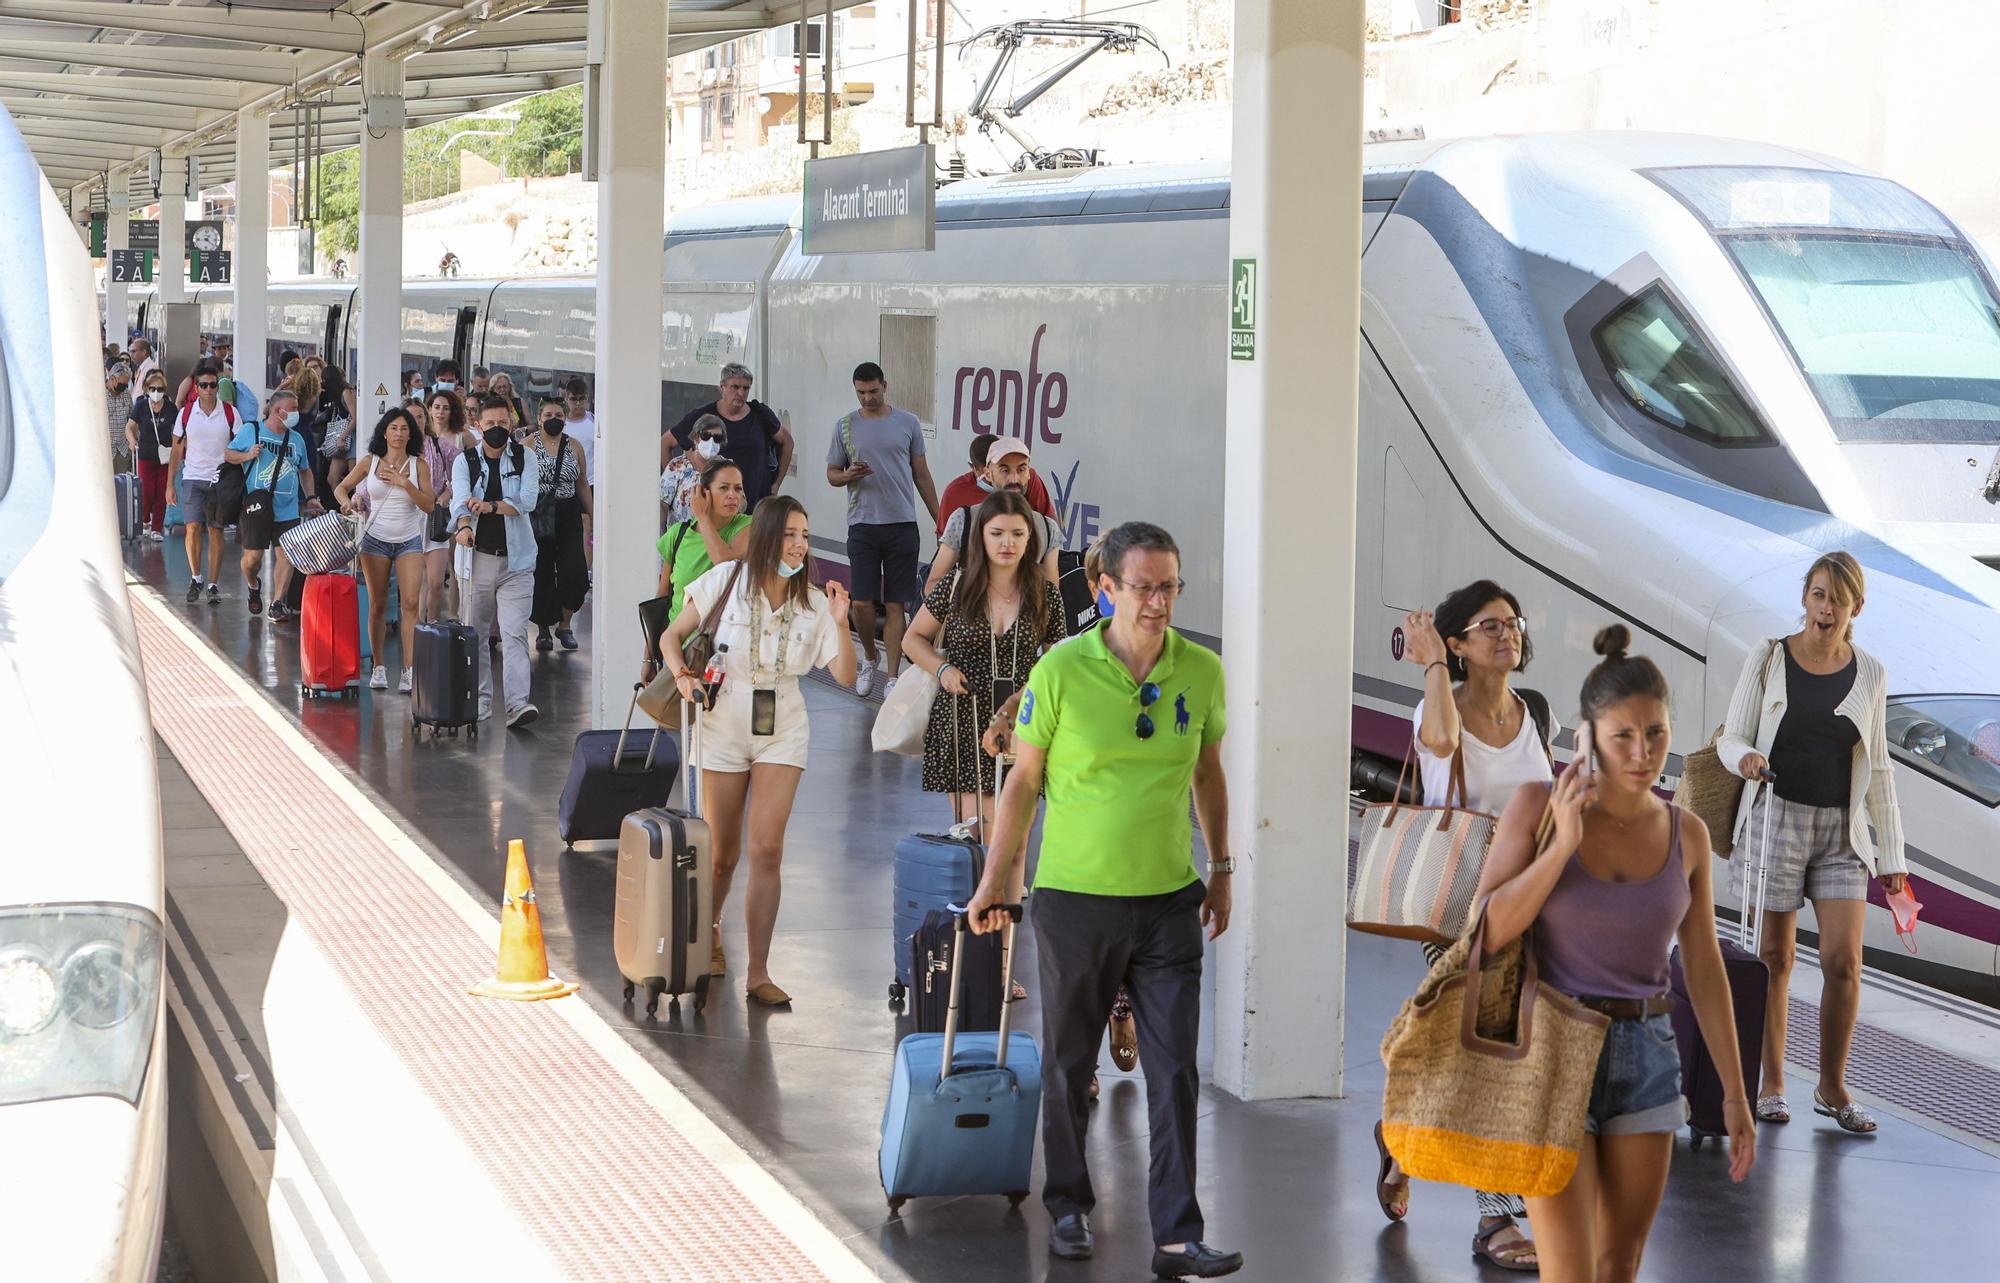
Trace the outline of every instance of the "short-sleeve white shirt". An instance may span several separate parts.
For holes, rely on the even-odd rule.
[[[182,476],[191,481],[215,481],[224,462],[224,452],[235,432],[224,404],[219,399],[213,412],[205,412],[197,401],[175,413],[173,434],[176,439],[185,439],[186,446],[182,464]]]
[[[1481,813],[1499,815],[1523,783],[1552,781],[1553,773],[1536,724],[1521,696],[1514,695],[1522,710],[1522,727],[1511,743],[1497,748],[1462,730],[1459,740],[1463,749],[1467,808]],[[1450,789],[1451,757],[1437,757],[1419,741],[1413,747],[1420,766],[1426,806],[1444,806]],[[1421,727],[1425,703],[1421,698],[1413,716],[1413,731]],[[1551,739],[1561,730],[1551,715]]]
[[[757,612],[761,621],[755,665],[750,662],[752,651],[752,604],[748,595],[749,573],[746,566],[716,626],[716,645],[729,647],[725,661],[725,683],[731,687],[741,683],[772,688],[781,680],[794,682],[813,668],[828,666],[839,653],[840,633],[828,609],[824,592],[816,587],[810,590],[808,606],[794,609],[788,628],[780,628],[782,611],[772,609],[766,599]],[[742,562],[730,560],[705,572],[686,587],[686,600],[699,608],[704,619]],[[782,639],[784,655],[782,670],[778,665]]]

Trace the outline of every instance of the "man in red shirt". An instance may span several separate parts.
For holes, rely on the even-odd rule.
[[[979,434],[972,440],[969,459],[972,471],[951,480],[940,499],[936,533],[941,536],[952,514],[962,508],[977,506],[997,487],[988,473],[988,455],[998,436],[994,434]],[[1031,507],[1043,515],[1055,520],[1057,514],[1047,489],[1038,476],[1031,472],[1025,493]]]

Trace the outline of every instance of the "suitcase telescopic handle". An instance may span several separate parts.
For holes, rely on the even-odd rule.
[[[1762,848],[1757,855],[1754,925],[1751,903],[1750,869],[1744,871],[1743,892],[1744,903],[1739,916],[1739,946],[1753,954],[1759,953],[1768,881],[1771,835],[1770,830],[1774,800],[1775,772],[1767,766],[1758,773],[1764,805]]]
[[[637,705],[637,699],[645,687],[643,683],[635,683],[633,693],[615,745],[611,765],[611,773],[618,774],[622,763],[626,741]],[[660,727],[655,722],[649,739],[647,756],[641,773],[650,773],[653,765]]]
[[[964,906],[947,905],[945,910],[953,915],[955,932],[948,988],[948,1006],[943,1041],[940,1081],[950,1076],[958,1024],[963,975],[961,965],[965,958],[969,916]],[[1001,1006],[996,1067],[1005,1068],[1010,1020],[1012,973],[1015,930],[1023,915],[1023,905],[1016,903],[993,906],[1007,914],[1002,943],[1003,961],[1001,984]]]

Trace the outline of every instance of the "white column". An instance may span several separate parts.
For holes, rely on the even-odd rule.
[[[599,429],[595,463],[592,634],[593,725],[604,728],[623,721],[644,652],[636,608],[656,588],[657,495],[664,217],[667,6],[652,0],[591,0],[593,32],[602,39],[603,69],[600,77],[595,403]]]
[[[402,64],[385,59],[370,59],[367,67],[366,94],[377,101],[375,122],[368,121],[368,104],[364,101],[360,149],[359,238],[359,299],[360,315],[356,388],[361,431],[372,431],[372,424],[399,398],[401,370],[400,333],[404,132],[400,107],[403,84]]]
[[[268,245],[270,195],[269,172],[269,116],[245,109],[237,112],[236,156],[237,196],[236,236],[232,262],[235,374],[250,385],[262,402],[272,381],[268,368],[267,317]]]
[[[1227,368],[1223,651],[1229,674],[1227,769],[1231,792],[1231,844],[1236,860],[1234,924],[1218,948],[1214,1061],[1217,1085],[1246,1100],[1340,1095],[1344,1020],[1344,915],[1352,666],[1364,0],[1237,0],[1234,33],[1234,111],[1230,258],[1254,260],[1254,360],[1214,354]],[[1301,513],[1312,513],[1314,538],[1299,539]]]
[[[111,178],[108,192],[105,237],[106,258],[105,291],[106,302],[105,329],[106,342],[124,346],[131,336],[127,331],[128,288],[125,283],[112,281],[109,268],[112,251],[129,249],[129,196],[126,176]]]
[[[156,266],[157,297],[163,302],[186,302],[185,275],[185,194],[187,162],[185,157],[163,156],[160,183],[159,250]]]

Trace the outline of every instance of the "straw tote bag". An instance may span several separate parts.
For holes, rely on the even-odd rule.
[[[1719,725],[1704,746],[1686,756],[1674,796],[1674,803],[1700,818],[1708,830],[1714,855],[1727,859],[1732,853],[1736,813],[1743,794],[1744,780],[1733,773],[1721,760],[1717,746],[1726,728]],[[1765,654],[1763,667],[1767,670],[1781,639],[1770,642]]]
[[[1483,952],[1483,903],[1465,935],[1444,953],[1386,1032],[1381,1048],[1387,1070],[1382,1117],[1383,1140],[1403,1171],[1414,1177],[1536,1197],[1550,1197],[1566,1188],[1577,1166],[1589,1098],[1609,1019],[1539,980],[1531,930],[1489,957]]]
[[[1347,925],[1356,931],[1449,944],[1464,933],[1487,852],[1498,823],[1497,817],[1467,809],[1462,744],[1452,757],[1451,780],[1443,806],[1422,806],[1398,801],[1366,807],[1362,817],[1356,865],[1347,901]],[[1400,799],[1411,759],[1407,753],[1395,796]]]

